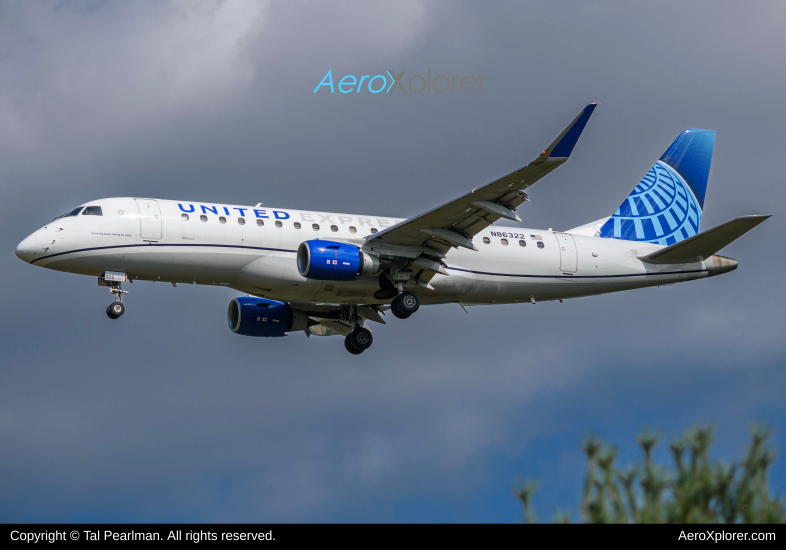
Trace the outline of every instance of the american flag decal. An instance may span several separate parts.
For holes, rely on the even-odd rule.
[[[534,240],[542,241],[542,237],[539,235],[530,235],[531,239]]]

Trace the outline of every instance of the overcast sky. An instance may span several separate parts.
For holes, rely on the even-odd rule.
[[[784,187],[786,6],[781,2],[388,2],[199,2],[0,1],[0,278],[0,521],[519,521],[521,510],[510,489],[518,473],[541,479],[535,503],[546,519],[556,509],[577,509],[584,466],[579,444],[591,432],[619,446],[623,464],[638,458],[634,437],[645,424],[659,428],[667,439],[698,423],[716,423],[716,456],[728,459],[740,454],[750,421],[763,420],[776,427],[774,443],[783,447],[786,416],[784,253],[786,191]],[[375,330],[375,345],[360,357],[347,355],[340,338],[253,339],[233,335],[224,318],[234,290],[139,283],[128,285],[127,312],[118,322],[105,317],[110,295],[92,279],[28,266],[14,257],[14,245],[53,217],[93,198],[136,196],[410,217],[532,161],[587,102],[601,102],[568,163],[528,190],[532,201],[518,209],[526,227],[568,229],[610,215],[685,127],[718,130],[702,230],[747,213],[775,216],[723,251],[740,262],[738,271],[708,280],[556,303],[460,309],[458,305],[432,306]],[[424,74],[485,76],[482,93],[361,94],[311,93],[329,69],[334,76],[395,73]],[[771,485],[786,491],[786,459],[775,463]]]

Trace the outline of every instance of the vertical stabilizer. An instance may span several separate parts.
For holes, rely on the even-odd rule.
[[[716,133],[711,130],[689,129],[682,132],[608,221],[600,229],[598,236],[602,237],[670,245],[696,235],[699,231]]]

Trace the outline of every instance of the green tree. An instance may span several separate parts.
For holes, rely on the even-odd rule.
[[[771,499],[768,488],[767,473],[776,456],[767,445],[771,430],[757,426],[751,428],[752,440],[743,458],[729,466],[711,459],[709,452],[713,434],[712,428],[695,428],[669,445],[674,467],[657,464],[653,458],[653,451],[659,439],[658,435],[647,431],[636,439],[644,452],[642,462],[621,472],[615,465],[617,450],[593,438],[588,438],[582,448],[587,458],[587,468],[578,520],[588,523],[786,523],[786,508],[778,495]],[[537,483],[529,481],[518,484],[514,491],[524,507],[524,522],[534,522],[531,501]],[[555,517],[555,521],[568,522],[571,516],[563,513]]]

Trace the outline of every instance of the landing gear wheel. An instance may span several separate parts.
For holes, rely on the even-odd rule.
[[[419,309],[420,305],[420,301],[418,296],[414,292],[406,291],[398,296],[398,306],[399,310],[410,315],[414,313]]]
[[[113,296],[115,300],[112,304],[109,305],[106,311],[107,316],[111,319],[116,319],[123,315],[125,309],[122,300],[122,294],[128,294],[128,292],[121,289],[119,282],[111,282],[110,292]],[[99,284],[101,279],[99,278]]]
[[[123,315],[125,308],[122,302],[114,302],[108,306],[106,311],[107,315],[110,319],[116,319]]]
[[[364,351],[372,345],[373,341],[373,337],[370,331],[367,329],[360,327],[354,330],[348,337],[350,345],[355,349],[362,351]]]
[[[406,318],[410,316],[418,310],[420,306],[420,301],[418,296],[413,292],[409,291],[405,291],[398,296],[393,302],[392,307],[394,315],[400,318]],[[406,315],[403,317],[397,314]]]
[[[398,297],[392,301],[391,306],[391,311],[396,318],[401,319],[406,319],[410,317],[410,314],[401,311],[398,306]]]
[[[357,349],[353,347],[350,340],[351,336],[347,336],[344,341],[344,345],[346,350],[351,354],[356,355],[363,353],[364,349]]]

